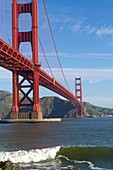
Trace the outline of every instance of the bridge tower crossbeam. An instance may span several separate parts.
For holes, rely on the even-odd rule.
[[[23,4],[18,4],[18,0],[13,0],[12,3],[12,45],[14,49],[19,51],[19,46],[21,42],[29,42],[31,43],[32,51],[32,62],[34,63],[34,67],[35,67],[33,72],[29,72],[29,70],[22,70],[21,72],[27,76],[23,77],[19,83],[19,70],[15,69],[12,73],[13,85],[13,101],[11,117],[13,119],[18,119],[20,114],[20,108],[23,106],[28,106],[28,105],[32,106],[32,111],[30,116],[28,116],[28,118],[30,117],[33,119],[42,119],[42,114],[40,106],[39,91],[39,69],[41,65],[39,64],[38,55],[38,12],[38,7],[37,0],[32,0],[32,2],[31,3]],[[18,21],[19,15],[22,13],[30,13],[32,17],[32,30],[27,32],[19,32],[18,25]],[[23,96],[21,100],[19,100],[19,91],[21,92]],[[29,79],[29,75],[32,74],[33,78],[33,79],[31,82]],[[32,90],[33,94],[33,99],[30,98],[29,95]],[[28,82],[28,85],[25,85],[24,83],[25,81]],[[27,99],[29,103],[25,103]],[[25,116],[21,116],[19,117],[23,117]],[[25,90],[26,88],[27,92]]]

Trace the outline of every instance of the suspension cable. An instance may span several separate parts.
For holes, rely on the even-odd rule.
[[[53,78],[54,76],[52,72],[51,68],[48,61],[43,47],[41,41],[39,37],[38,36],[40,46],[42,50],[44,56],[48,66],[52,76]]]
[[[11,45],[10,34],[10,9],[11,11],[10,6],[10,1],[8,0],[8,16],[9,14],[8,19],[8,41],[9,45]]]
[[[53,34],[52,29],[51,27],[49,18],[47,10],[46,5],[44,0],[42,0],[43,2],[44,7],[47,19],[50,31],[53,43],[55,49],[56,55],[58,59],[58,60],[61,70],[63,76],[66,84],[69,90],[70,91],[66,78],[64,74],[60,60],[56,46]]]

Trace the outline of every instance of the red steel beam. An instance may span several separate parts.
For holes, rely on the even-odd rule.
[[[14,70],[18,71],[18,74],[22,76],[30,79],[33,80],[33,75],[36,68],[36,65],[24,56],[21,54],[16,50],[12,47],[6,43],[1,39],[0,40],[0,66],[7,69],[7,70],[14,71]],[[64,97],[70,101],[79,108],[81,108],[81,104],[73,94],[64,87],[57,81],[43,70],[40,67],[39,70],[39,84],[55,92]],[[31,72],[31,74],[27,74],[30,72]]]
[[[15,69],[18,70],[29,70],[34,71],[34,66],[33,62],[32,62],[25,57],[12,47],[6,43],[1,39],[0,40],[0,66],[1,66],[11,71],[14,71]]]

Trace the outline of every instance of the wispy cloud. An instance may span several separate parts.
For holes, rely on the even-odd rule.
[[[75,77],[81,77],[83,81],[87,81],[92,84],[93,83],[97,83],[103,81],[113,81],[113,68],[109,69],[78,69],[70,68],[72,69],[68,68],[63,68],[63,70],[65,74],[67,81],[73,81]],[[61,70],[57,68],[52,68],[53,73],[56,79],[62,79],[61,72]],[[45,69],[46,71],[49,69]]]
[[[105,60],[113,60],[113,53],[97,53],[93,52],[87,53],[77,53],[75,52],[71,53],[67,52],[69,53],[63,52],[58,52],[59,57],[62,59],[62,58],[67,59],[71,59],[69,58],[74,59],[79,58],[92,59],[90,58],[95,59],[97,59],[102,60],[100,59]],[[20,47],[20,53],[21,53],[29,59],[31,60],[32,53],[33,52],[29,51],[28,50],[24,45],[21,49]],[[48,61],[52,60],[56,60],[55,59],[57,60],[56,54],[53,50],[53,52],[45,52],[46,57],[50,60]],[[45,61],[44,55],[41,51],[40,49],[39,54],[39,60],[40,58],[42,62],[43,58]],[[113,46],[113,43],[110,43],[111,46]],[[30,48],[29,45],[28,47]]]
[[[113,35],[113,27],[109,27],[105,26],[106,27],[101,27],[96,30],[96,34],[100,36],[105,35]]]
[[[58,53],[61,58],[66,58],[64,59],[69,58],[69,59],[72,58],[82,58],[80,57],[85,58],[83,57],[88,58],[103,59],[101,60],[106,59],[108,60],[109,59],[113,60],[113,53],[92,53],[94,52],[90,53],[70,53],[60,52]],[[54,59],[55,56],[56,58],[56,53],[54,52],[48,52],[46,53],[45,53],[48,58],[50,59]],[[41,58],[43,55],[43,53],[40,52],[39,55]]]
[[[41,20],[39,23],[39,32],[43,31],[44,30],[48,30],[49,29],[48,24],[45,20]]]
[[[57,16],[55,15],[51,16],[51,21],[52,23],[61,24],[71,24],[78,23],[76,24],[81,23],[82,23],[86,20],[85,19],[84,17],[80,17],[78,18],[65,14],[57,14]]]
[[[113,27],[109,26],[102,26],[98,27],[100,26],[96,27],[98,26],[93,26],[89,24],[88,26],[86,22],[86,24],[84,23],[82,23],[78,24],[80,23],[71,25],[71,27],[69,27],[72,31],[73,33],[78,32],[82,33],[83,32],[87,33],[88,34],[94,34],[98,36],[104,36],[108,35],[112,36],[113,34]]]
[[[113,27],[110,25],[101,25],[100,23],[100,27],[98,23],[98,27],[95,23],[95,26],[93,23],[93,25],[86,19],[88,18],[82,17],[77,18],[72,16],[66,15],[58,15],[57,17],[53,16],[52,19],[52,23],[55,24],[53,23],[59,24],[59,29],[61,30],[65,29],[69,29],[74,33],[78,32],[82,33],[84,32],[88,34],[94,34],[98,36],[102,36],[111,35],[112,37],[113,33]]]

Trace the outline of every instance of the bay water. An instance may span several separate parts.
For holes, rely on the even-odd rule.
[[[11,124],[9,123],[5,123],[0,124],[0,161],[10,160],[15,163],[19,163],[23,170],[33,170],[31,169],[40,170],[88,170],[92,169],[99,170],[113,170],[113,117],[97,117],[95,118],[68,119],[64,119],[60,122],[48,123],[50,122],[44,123],[15,123]]]

